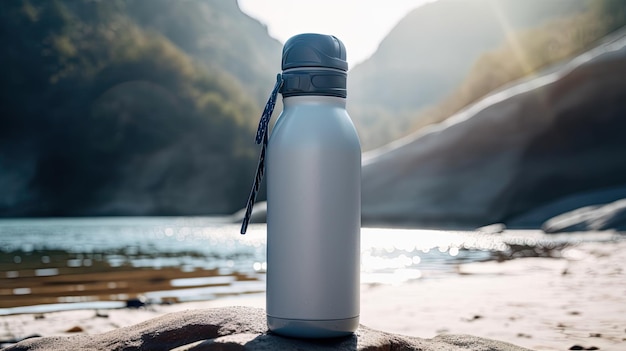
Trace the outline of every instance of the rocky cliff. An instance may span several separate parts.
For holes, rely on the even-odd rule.
[[[516,223],[516,218],[573,194],[598,192],[626,185],[626,164],[623,160],[626,153],[626,140],[622,135],[626,127],[626,52],[626,32],[621,30],[598,46],[563,65],[534,78],[520,82],[489,96],[446,121],[365,155],[363,173],[363,223],[368,224],[392,223],[426,226],[479,226],[495,222]],[[523,226],[537,226],[556,213],[537,213],[523,221]],[[586,205],[584,195],[566,205],[570,210]]]

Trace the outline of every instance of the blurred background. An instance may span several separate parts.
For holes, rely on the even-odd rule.
[[[349,111],[361,137],[364,154],[363,191],[363,223],[439,227],[474,227],[497,222],[535,228],[552,216],[587,205],[612,202],[626,195],[625,163],[626,139],[622,138],[626,112],[626,56],[612,44],[623,36],[619,30],[626,22],[626,4],[619,0],[465,0],[438,0],[410,9],[390,30],[370,57],[363,57],[349,72]],[[0,83],[0,217],[204,215],[228,215],[244,206],[256,164],[257,150],[252,138],[259,115],[279,69],[282,43],[270,36],[266,25],[243,12],[236,0],[147,1],[143,0],[16,0],[0,2],[3,74]],[[243,2],[252,14],[280,11],[269,7],[265,12]]]
[[[252,141],[258,117],[279,67],[282,43],[270,36],[264,24],[242,12],[235,0],[144,1],[140,0],[72,1],[15,0],[1,2],[2,77],[0,81],[0,216],[7,217],[143,215],[226,215],[243,208],[256,163],[256,146]],[[363,222],[426,226],[476,226],[499,222],[537,227],[548,216],[524,215],[571,195],[624,187],[626,140],[621,138],[625,112],[624,54],[577,67],[564,68],[575,57],[599,46],[626,23],[626,5],[620,0],[493,1],[489,0],[438,0],[409,11],[384,38],[375,52],[351,68],[349,75],[349,110],[360,135],[365,155],[363,194]],[[424,128],[459,115],[459,110],[465,122],[427,133]],[[463,110],[497,90],[504,94],[469,112]],[[562,212],[599,200],[580,201],[557,209]],[[406,136],[403,148],[384,146]],[[528,84],[514,91],[506,91],[507,86]],[[559,76],[537,82],[553,71]],[[617,199],[601,198],[606,203]]]

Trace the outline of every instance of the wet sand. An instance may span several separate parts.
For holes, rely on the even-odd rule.
[[[147,292],[165,292],[158,303],[174,303],[178,302],[175,291],[179,289],[188,289],[191,285],[196,288],[207,287],[218,287],[231,286],[234,282],[257,281],[256,278],[230,271],[228,275],[221,275],[219,270],[202,270],[184,271],[178,268],[171,268],[153,269],[149,268],[139,269],[131,267],[112,269],[102,271],[92,270],[88,272],[66,272],[49,276],[38,276],[32,273],[36,270],[26,269],[15,272],[16,277],[0,279],[0,309],[20,306],[80,302],[109,301],[117,301],[125,303],[140,298]],[[172,291],[171,296],[167,296],[167,291]]]
[[[363,285],[361,299],[361,323],[370,327],[388,332],[429,338],[442,333],[467,334],[500,340],[537,350],[595,349],[613,351],[626,350],[626,241],[602,243],[584,243],[564,249],[562,258],[523,258],[502,262],[485,262],[458,265],[459,276],[439,279],[421,279],[397,285]],[[137,309],[84,310],[31,314],[20,314],[0,317],[0,340],[20,338],[35,334],[46,336],[79,333],[94,334],[137,323],[166,313],[188,309],[238,305],[264,307],[265,301],[263,293],[234,296],[208,301],[149,306]],[[180,271],[167,273],[180,278]]]

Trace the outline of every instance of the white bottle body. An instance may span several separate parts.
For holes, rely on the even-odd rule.
[[[271,330],[283,335],[299,337],[332,337],[350,334],[358,327],[360,270],[361,160],[360,144],[355,128],[346,111],[344,98],[321,96],[295,96],[284,98],[284,109],[277,121],[269,141],[266,158],[268,247],[267,252],[267,305],[268,325]]]

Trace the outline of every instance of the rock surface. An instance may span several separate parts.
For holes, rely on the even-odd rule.
[[[582,231],[615,230],[622,231],[626,230],[626,199],[622,199],[609,204],[601,205],[589,206],[565,213],[550,219],[541,228],[547,233],[569,232]]]
[[[587,192],[573,194],[559,199],[553,202],[537,207],[530,211],[509,220],[508,223],[511,227],[532,227],[535,223],[545,222],[560,215],[568,213],[583,207],[594,206],[599,206],[617,201],[621,199],[626,199],[626,186],[604,188],[600,190],[594,190]]]
[[[626,126],[626,50],[626,29],[606,39],[604,43],[561,66],[548,71],[544,75],[524,81],[489,96],[439,125],[364,155],[362,193],[362,218],[365,225],[403,224],[422,226],[468,226],[475,227],[501,222],[511,227],[509,220],[573,194],[626,186],[626,163],[621,162],[626,151],[626,139],[621,135]],[[538,228],[555,213],[543,217],[535,215],[532,222],[525,225]],[[565,211],[590,205],[581,201]]]
[[[465,335],[441,335],[431,339],[424,339],[387,333],[360,326],[355,335],[343,338],[324,340],[288,339],[267,332],[265,312],[263,309],[247,307],[226,307],[213,309],[193,310],[169,314],[132,326],[97,335],[78,335],[66,337],[48,337],[27,339],[6,349],[7,351],[26,350],[174,350],[178,351],[223,350],[387,350],[459,351],[463,350],[486,351],[495,351],[499,350],[520,351],[527,349],[503,342]]]

